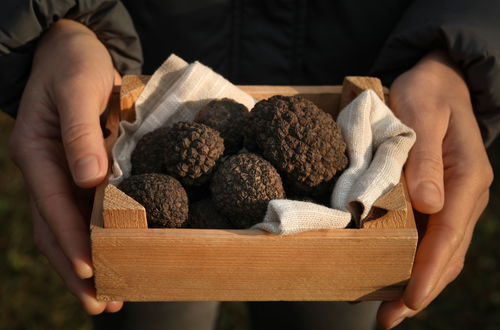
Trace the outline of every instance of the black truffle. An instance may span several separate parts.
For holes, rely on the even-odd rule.
[[[224,151],[224,142],[217,131],[203,124],[197,123],[193,121],[182,121],[175,124],[167,131],[164,154],[164,168],[167,174],[174,176],[186,185],[200,185],[204,183],[209,179],[213,169],[217,164]]]
[[[188,200],[186,192],[180,183],[172,177],[164,174],[148,173],[146,174],[134,175],[123,180],[117,187],[145,207],[147,216],[148,227],[161,227],[178,228],[187,226],[188,214]]]
[[[211,199],[204,199],[197,202],[190,204],[189,211],[189,217],[188,224],[190,228],[207,229],[228,229],[232,228],[232,227],[227,217],[224,216],[217,211],[215,206]]]
[[[228,217],[230,222],[237,228],[247,228],[263,220],[269,200],[286,198],[281,179],[275,168],[266,160],[254,154],[247,153],[230,156],[219,167],[214,174],[210,187],[212,194],[212,198],[219,212]]]
[[[223,98],[223,99],[211,101],[198,112],[195,121],[206,125],[220,132],[220,136],[224,139],[225,151],[225,155],[237,153],[243,146],[243,131],[249,111],[245,106],[229,98]]]
[[[138,141],[134,150],[131,155],[132,175],[147,173],[161,173],[163,170],[163,165],[165,150],[166,134],[169,128],[160,128],[146,134]]]
[[[340,129],[331,116],[320,109],[313,102],[298,96],[274,96],[268,99],[258,102],[250,113],[248,124],[245,134],[245,142],[249,149],[255,148],[282,173],[289,186],[298,194],[308,193],[322,186],[333,178],[336,173],[346,167],[348,161],[345,153],[346,145],[341,133]]]

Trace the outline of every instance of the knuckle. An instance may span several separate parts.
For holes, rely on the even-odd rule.
[[[432,173],[442,173],[443,169],[443,161],[442,156],[438,153],[434,152],[430,150],[420,149],[412,150],[412,156],[415,162],[415,167],[420,171],[424,171]]]
[[[70,125],[65,127],[64,127],[62,132],[65,145],[71,148],[73,147],[77,147],[82,144],[86,143],[87,140],[93,136],[93,128],[90,124],[86,123],[74,123]]]
[[[435,233],[444,239],[451,248],[454,251],[459,247],[463,240],[465,235],[463,231],[452,225],[444,223],[434,223],[428,225],[428,233]]]
[[[450,267],[450,282],[455,280],[462,272],[464,268],[464,258],[460,258],[460,260],[453,262],[451,266]]]
[[[484,183],[488,189],[493,183],[494,179],[494,172],[492,167],[491,164],[488,163],[485,167],[484,172],[483,179],[484,177]]]
[[[462,167],[460,172],[463,177],[471,181],[471,184],[477,188],[478,192],[482,193],[486,190],[492,185],[494,177],[494,173],[491,165],[488,162],[484,163],[485,162],[478,163],[480,162],[470,165],[468,170]]]

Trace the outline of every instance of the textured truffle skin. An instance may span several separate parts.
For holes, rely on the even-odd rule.
[[[228,217],[230,222],[237,228],[247,228],[263,220],[267,207],[269,201],[275,199],[282,199],[286,197],[280,176],[276,170],[269,162],[257,155],[249,153],[244,153],[231,156],[220,165],[214,175],[210,186],[212,194],[212,198],[219,212]]]
[[[224,140],[225,150],[224,155],[237,153],[243,146],[243,129],[246,123],[246,119],[249,113],[248,109],[243,105],[229,98],[225,98],[211,101],[198,112],[195,121],[206,125],[218,131]]]
[[[197,202],[190,204],[189,211],[189,216],[188,225],[190,228],[205,229],[228,229],[232,228],[228,218],[219,213],[211,199],[204,199]]]
[[[182,121],[175,124],[170,128],[166,134],[166,139],[164,155],[164,168],[166,173],[172,175],[186,185],[201,185],[209,179],[214,168],[217,164],[224,151],[224,142],[217,131],[203,124],[197,123],[193,121]]]
[[[145,207],[147,216],[148,227],[158,227],[179,228],[187,226],[188,214],[188,199],[185,191],[180,182],[170,176],[163,174],[148,173],[130,176],[124,180],[119,184],[118,188]]]
[[[145,173],[162,173],[163,167],[165,149],[166,133],[168,132],[168,128],[160,128],[146,134],[140,139],[131,155],[132,175],[135,175]]]
[[[346,146],[339,127],[330,115],[321,110],[312,102],[299,96],[274,96],[268,99],[258,102],[250,113],[249,123],[245,133],[245,145],[251,150],[255,148],[281,172],[290,187],[299,194],[308,193],[322,186],[333,178],[337,172],[345,168],[348,162],[345,152]]]

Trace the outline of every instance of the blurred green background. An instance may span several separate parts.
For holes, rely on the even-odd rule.
[[[91,329],[90,318],[82,312],[78,302],[71,294],[67,293],[61,280],[52,270],[45,258],[38,253],[32,241],[32,232],[28,201],[22,178],[19,172],[9,160],[5,148],[7,140],[13,125],[13,120],[0,113],[0,304],[0,330],[35,329],[49,329],[54,330],[65,329]],[[497,178],[492,189],[490,204],[477,225],[474,237],[465,265],[465,269],[458,279],[449,286],[431,306],[412,319],[406,321],[397,329],[472,329],[491,330],[500,329],[500,220],[500,180]],[[218,323],[218,330],[240,330],[247,329],[247,313],[244,303],[223,303]],[[500,168],[500,140],[489,149],[490,158],[498,175]]]

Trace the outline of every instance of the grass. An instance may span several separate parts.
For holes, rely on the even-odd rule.
[[[33,243],[28,199],[21,175],[7,157],[5,146],[14,121],[0,113],[0,250],[0,323],[0,330],[35,329],[70,329],[83,330],[91,328],[90,318],[81,311],[78,301],[66,291],[61,280],[53,271],[44,257],[38,253]],[[496,179],[493,187],[489,205],[477,226],[463,272],[427,309],[412,319],[405,321],[398,329],[416,330],[421,329],[446,329],[463,330],[476,329],[489,330],[500,329],[500,252],[500,223],[498,219],[500,212],[500,180]],[[248,330],[248,315],[244,303],[224,303],[219,321],[218,330]],[[500,173],[500,156],[492,151],[500,149],[500,140],[490,150],[490,156],[497,173]]]

